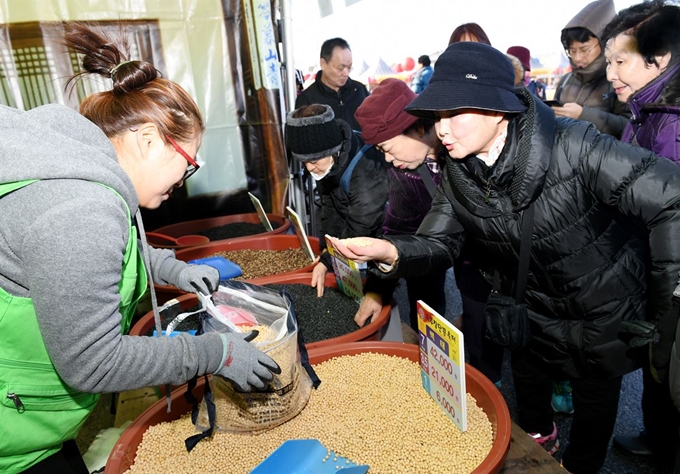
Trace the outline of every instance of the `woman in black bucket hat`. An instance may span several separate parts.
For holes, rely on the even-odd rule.
[[[622,376],[638,368],[645,352],[651,350],[654,374],[665,377],[678,314],[673,291],[677,285],[680,259],[680,173],[676,165],[648,151],[600,134],[591,123],[555,117],[551,109],[525,90],[515,89],[512,64],[501,52],[481,43],[454,43],[439,57],[429,87],[405,108],[413,115],[437,119],[436,130],[450,157],[430,210],[415,236],[386,236],[382,239],[368,239],[371,245],[359,247],[333,240],[347,257],[376,263],[370,270],[387,278],[415,276],[452,265],[464,242],[471,258],[495,281],[487,312],[487,330],[497,329],[502,322],[516,323],[508,341],[490,330],[491,337],[512,347],[512,366],[519,409],[519,425],[549,452],[557,453],[557,434],[550,405],[552,380],[559,376],[572,381],[575,412],[569,441],[561,460],[569,472],[596,473],[603,464],[616,418]],[[642,337],[640,328],[647,326],[649,338]],[[523,321],[531,332],[521,331]]]

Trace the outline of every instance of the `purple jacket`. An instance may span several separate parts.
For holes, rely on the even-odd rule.
[[[632,113],[630,121],[626,126],[622,135],[622,141],[638,145],[652,151],[656,154],[670,159],[680,166],[680,105],[660,104],[658,102],[664,89],[673,78],[680,73],[680,63],[673,66],[643,88],[632,95],[628,102]]]

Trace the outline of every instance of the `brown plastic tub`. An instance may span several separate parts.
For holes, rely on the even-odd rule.
[[[474,396],[480,406],[488,416],[494,431],[494,442],[491,450],[485,459],[471,474],[486,474],[497,473],[502,467],[509,449],[511,434],[511,420],[507,406],[499,390],[476,369],[466,363],[466,385],[468,392]],[[165,399],[160,400],[140,415],[123,433],[113,448],[105,468],[105,474],[122,474],[133,464],[137,449],[147,428],[162,422],[172,421],[189,412],[191,407],[184,397],[186,385],[172,391],[172,412],[167,414],[167,404]],[[390,342],[357,342],[313,349],[309,351],[309,359],[312,364],[317,364],[341,355],[354,355],[366,352],[372,352],[402,357],[416,362],[420,361],[419,345]],[[204,381],[202,377],[193,393],[200,397]]]
[[[153,310],[148,312],[137,321],[131,328],[128,335],[137,336],[145,336],[151,329],[155,328],[155,323]],[[184,311],[199,304],[198,297],[192,293],[187,293],[175,298],[180,304],[181,310]]]
[[[383,332],[390,318],[391,305],[386,305],[376,318],[372,319],[370,323],[351,332],[344,335],[328,339],[305,344],[308,349],[344,343],[363,341],[377,341],[381,339]],[[270,277],[263,277],[251,280],[250,282],[257,285],[276,284],[302,284],[311,285],[312,274],[302,274],[286,275],[282,274]],[[325,286],[337,289],[338,285],[333,272],[326,274]]]
[[[370,323],[356,329],[356,330],[341,336],[305,344],[308,349],[351,342],[366,341],[376,341],[381,339],[384,329],[390,318],[391,305],[387,305]],[[311,284],[311,273],[302,274],[282,275],[252,279],[250,283],[263,286],[269,284]],[[146,335],[155,325],[153,311],[150,311],[140,318],[132,327],[129,334],[136,336]],[[185,294],[176,298],[180,305],[182,312],[199,304],[196,294]],[[326,274],[325,287],[338,288],[337,282],[333,274]]]
[[[294,248],[300,248],[300,243],[297,236],[289,234],[267,235],[262,234],[254,237],[232,239],[217,241],[193,247],[178,250],[175,255],[177,259],[185,262],[210,256],[218,252],[241,250],[284,250]],[[153,284],[156,291],[158,303],[162,304],[171,299],[187,293],[173,286],[168,286]],[[310,245],[315,255],[319,255],[321,251],[319,239],[315,237],[309,237]],[[310,273],[313,269],[312,263],[295,271],[281,273],[278,275],[287,275],[301,273]]]
[[[235,223],[244,223],[257,224],[261,223],[257,213],[246,213],[209,218],[182,222],[162,227],[154,230],[153,232],[170,236],[176,238],[187,235],[193,235],[212,228]],[[273,214],[267,214],[268,219],[273,224],[279,225],[271,231],[230,239],[228,240],[247,239],[253,236],[272,235],[284,233],[290,228],[290,221],[281,215]],[[149,237],[149,244],[157,248],[162,248],[181,249],[191,247],[185,246],[174,245],[163,240],[159,240]]]

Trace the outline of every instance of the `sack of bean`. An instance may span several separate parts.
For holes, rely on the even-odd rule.
[[[235,390],[230,382],[220,377],[213,377],[211,382],[212,398],[215,408],[215,428],[225,431],[255,433],[273,428],[291,419],[301,412],[309,400],[313,383],[302,364],[298,344],[298,327],[291,303],[284,293],[239,281],[227,281],[221,283],[217,291],[212,294],[212,303],[206,297],[204,303],[208,314],[202,318],[202,332],[259,331],[258,337],[250,342],[277,362],[282,371],[263,390],[244,393]],[[210,427],[209,412],[205,399],[201,403],[195,426],[202,431]]]

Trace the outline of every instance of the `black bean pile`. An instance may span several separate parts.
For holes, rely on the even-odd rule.
[[[360,305],[338,289],[326,287],[322,298],[317,298],[316,289],[306,284],[268,284],[263,286],[279,292],[284,286],[293,300],[293,304],[299,327],[303,335],[305,343],[311,343],[341,336],[360,329],[353,319]],[[160,313],[162,328],[166,329],[168,324],[180,313],[196,311],[199,307],[198,305],[183,311],[177,306],[168,308]],[[197,313],[184,320],[176,327],[174,331],[188,331],[199,327],[199,316],[206,313]],[[152,336],[155,328],[155,324],[145,335]]]
[[[179,304],[177,304],[165,309],[159,313],[162,329],[166,330],[168,324],[174,320],[179,314],[192,312],[200,309],[200,305],[196,305],[185,310],[182,310]],[[186,318],[175,327],[174,331],[182,331],[197,330],[200,324],[199,319],[201,315],[206,314],[206,312],[200,312],[192,315]],[[146,333],[147,336],[153,336],[153,333],[156,329],[154,320],[153,326]]]
[[[299,326],[304,338],[304,343],[311,343],[341,336],[360,329],[354,321],[354,317],[359,307],[358,303],[337,289],[326,287],[322,298],[317,297],[317,289],[305,284],[267,284],[266,287],[279,291],[284,287],[293,299],[293,303]]]
[[[286,272],[298,270],[312,264],[301,248],[293,248],[283,250],[255,250],[249,249],[218,252],[209,256],[220,256],[226,258],[240,267],[242,271],[242,275],[234,280],[246,280],[261,277],[275,275]]]
[[[211,240],[209,241],[214,241],[241,237],[263,233],[267,231],[261,223],[236,222],[236,223],[227,224],[207,229],[196,233],[207,237]],[[271,222],[272,228],[277,229],[281,224],[277,222]]]

